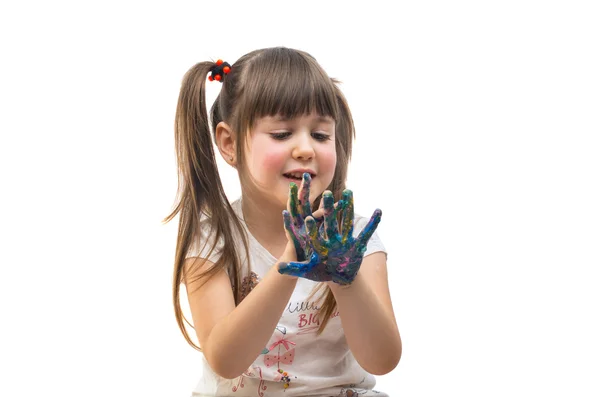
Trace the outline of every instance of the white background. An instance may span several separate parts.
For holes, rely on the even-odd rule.
[[[599,357],[600,173],[600,23],[600,15],[594,1],[421,1],[397,3],[375,1],[223,2],[3,2],[0,8],[0,85],[1,259],[0,396],[188,396],[199,377],[199,354],[185,343],[175,323],[170,295],[177,222],[162,224],[174,201],[177,182],[172,123],[183,73],[196,62],[221,58],[231,63],[252,49],[281,45],[305,50],[315,56],[331,76],[339,78],[354,114],[358,132],[348,185],[355,193],[357,212],[368,216],[377,206],[384,211],[379,233],[389,250],[390,283],[404,346],[402,361],[392,373],[378,378],[377,388],[395,396],[566,396],[599,396]],[[234,197],[239,191],[234,173],[224,168],[227,191]]]

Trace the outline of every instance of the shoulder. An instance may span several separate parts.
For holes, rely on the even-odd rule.
[[[206,219],[201,220],[198,229],[197,235],[193,237],[186,255],[186,258],[192,258],[199,257],[208,259],[213,262],[216,262],[218,258],[218,253],[223,245],[222,239],[217,240],[210,219]]]
[[[366,256],[376,252],[382,252],[387,258],[387,251],[379,235],[376,230],[372,235],[367,244],[367,249],[364,255],[366,258]],[[371,219],[370,217],[365,217],[359,214],[355,213],[353,233],[353,237],[358,237],[359,235],[367,225]]]
[[[218,259],[225,243],[225,236],[220,236],[217,240],[216,231],[214,229],[212,219],[208,216],[204,216],[199,223],[197,235],[193,237],[186,255],[186,258],[200,257],[205,258],[212,262],[216,262]],[[236,216],[241,219],[241,202],[239,198],[230,204]],[[237,233],[236,227],[232,227],[231,229],[233,233]],[[233,240],[237,243],[241,240],[235,237]]]

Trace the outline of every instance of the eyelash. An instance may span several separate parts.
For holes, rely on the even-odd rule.
[[[281,133],[272,133],[270,134],[274,139],[279,140],[283,140],[291,135],[291,133],[289,132],[283,132]],[[315,135],[319,136],[315,139],[320,142],[324,142],[331,139],[329,135],[321,133],[312,133],[313,137]]]

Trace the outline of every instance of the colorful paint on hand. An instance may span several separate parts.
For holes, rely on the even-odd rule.
[[[341,285],[351,284],[359,271],[368,242],[375,231],[381,219],[382,212],[379,208],[375,210],[369,222],[357,237],[353,238],[354,216],[354,204],[352,192],[347,189],[343,192],[341,200],[335,208],[333,195],[329,190],[323,194],[324,214],[324,221],[320,228],[311,216],[307,216],[301,224],[296,215],[296,228],[292,226],[292,215],[284,213],[284,223],[289,233],[293,236],[296,247],[301,250],[303,260],[298,256],[298,262],[283,263],[279,264],[279,273],[306,278],[319,282],[332,281]],[[340,234],[337,217],[340,211],[342,211]],[[301,192],[308,197],[306,190]],[[298,204],[291,207],[298,208]],[[298,223],[303,227],[297,227]]]
[[[301,262],[305,261],[310,255],[310,247],[305,226],[305,218],[312,215],[310,199],[310,189],[311,179],[310,174],[304,173],[301,187],[299,194],[297,185],[293,182],[290,183],[289,197],[288,202],[288,210],[283,212],[284,220],[284,225],[292,238],[296,252],[297,260]]]

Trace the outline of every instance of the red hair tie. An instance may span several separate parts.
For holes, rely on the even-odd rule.
[[[220,81],[222,84],[224,75],[230,73],[231,69],[231,65],[226,62],[222,61],[220,58],[210,70],[211,74],[208,78],[209,82],[214,80],[219,81]]]

